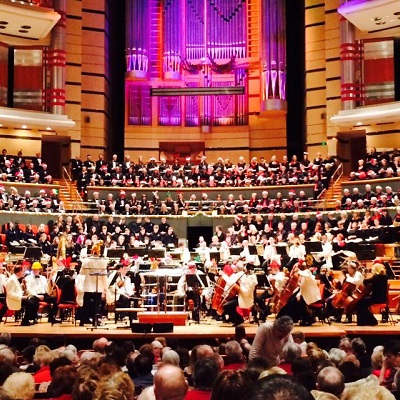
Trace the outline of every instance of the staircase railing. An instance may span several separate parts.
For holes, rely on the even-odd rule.
[[[63,166],[62,171],[62,178],[63,182],[68,189],[69,195],[71,200],[72,200],[73,206],[73,212],[78,211],[82,212],[82,206],[83,200],[75,186],[72,183],[73,181],[68,171],[65,166]],[[74,197],[80,201],[77,201],[73,200],[73,195]]]
[[[331,197],[333,197],[334,192],[334,188],[335,186],[343,175],[343,165],[341,162],[338,167],[337,167],[335,171],[332,175],[330,182],[331,182]]]

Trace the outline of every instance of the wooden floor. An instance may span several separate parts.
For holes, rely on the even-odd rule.
[[[87,325],[83,327],[76,326],[70,322],[64,322],[60,324],[51,325],[43,320],[32,326],[26,327],[10,319],[5,324],[0,324],[0,332],[10,332],[14,340],[24,343],[35,336],[44,339],[49,342],[62,340],[66,343],[71,343],[82,346],[87,346],[93,339],[104,336],[113,341],[133,340],[137,345],[151,341],[158,336],[177,339],[180,344],[192,346],[197,343],[215,343],[234,336],[235,328],[230,324],[218,322],[210,318],[206,318],[198,323],[188,320],[186,326],[173,326],[173,333],[133,333],[127,322],[118,324],[111,320],[107,320],[96,328]],[[329,325],[318,322],[309,327],[295,326],[294,330],[300,330],[305,333],[307,341],[312,341],[331,347],[336,346],[341,337],[346,336],[352,337],[360,336],[367,342],[374,344],[382,344],[391,337],[398,337],[400,330],[399,316],[394,316],[397,324],[381,323],[373,327],[359,327],[355,323],[351,324],[334,323]],[[252,340],[259,325],[245,321],[244,325],[248,339]],[[377,315],[378,321],[381,317]]]

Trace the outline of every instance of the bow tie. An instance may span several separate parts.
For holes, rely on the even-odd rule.
[[[40,278],[40,275],[36,276],[34,277],[38,279]]]

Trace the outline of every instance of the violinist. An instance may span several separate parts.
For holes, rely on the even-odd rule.
[[[285,306],[280,310],[277,316],[278,317],[285,315],[290,316],[294,322],[300,321],[300,324],[304,326],[310,326],[315,321],[308,311],[307,306],[312,304],[321,300],[321,297],[318,283],[303,259],[299,261],[294,267],[293,275],[298,275],[298,287],[294,290],[292,295]]]
[[[236,272],[229,276],[222,274],[226,282],[225,291],[227,292],[231,290],[235,285],[239,285],[239,290],[238,295],[224,305],[224,311],[229,317],[229,322],[233,323],[233,326],[237,326],[244,322],[243,311],[249,312],[254,303],[254,291],[257,284],[258,283],[257,278],[254,274],[249,274],[250,265],[248,270],[241,259],[236,262]]]
[[[364,285],[370,285],[370,294],[362,298],[358,303],[356,309],[357,321],[357,325],[362,326],[374,326],[378,324],[378,322],[370,310],[370,306],[374,304],[379,304],[386,303],[387,301],[388,278],[386,274],[386,270],[383,264],[379,263],[375,263],[372,265],[371,272],[372,276],[363,280]]]

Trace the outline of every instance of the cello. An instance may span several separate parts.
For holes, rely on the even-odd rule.
[[[222,315],[224,311],[223,306],[232,299],[239,293],[240,287],[239,281],[244,274],[244,273],[239,276],[233,284],[231,284],[229,288],[226,288],[227,284],[226,280],[221,276],[219,277],[215,287],[214,295],[212,301],[211,307],[216,311],[218,315]]]
[[[294,265],[289,275],[289,276],[288,280],[282,290],[278,300],[275,307],[275,312],[278,313],[288,302],[294,291],[298,286],[298,285],[300,278],[298,273],[297,272],[297,268],[300,261]]]

